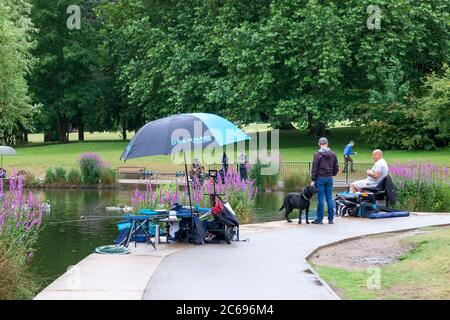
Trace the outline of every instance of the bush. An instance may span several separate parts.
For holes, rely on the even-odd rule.
[[[23,178],[23,182],[24,186],[29,187],[33,187],[38,185],[39,184],[39,180],[30,172],[28,171],[22,170],[18,172],[18,176],[22,176]]]
[[[28,270],[27,255],[23,247],[16,248],[18,247],[7,246],[4,242],[0,240],[0,274],[2,275],[0,278],[0,300],[23,299],[27,299],[33,297],[40,287],[39,283]]]
[[[48,168],[46,171],[45,178],[44,180],[46,184],[51,184],[55,183],[56,177],[56,176],[54,172],[53,168]]]
[[[110,168],[103,168],[101,171],[101,183],[105,185],[111,185],[115,183],[116,181],[117,174],[115,170]]]
[[[285,190],[292,191],[297,191],[304,188],[305,186],[309,185],[311,180],[311,176],[310,173],[304,172],[296,172],[290,174],[285,178],[283,179],[284,183],[284,186]]]
[[[102,173],[102,169],[105,168],[105,163],[101,159],[99,155],[94,153],[88,153],[81,155],[79,161],[81,176],[83,183],[94,185],[100,183]]]
[[[75,168],[71,168],[67,173],[66,178],[67,183],[75,185],[81,183],[81,175],[79,171]]]
[[[60,167],[56,167],[54,170],[54,183],[62,184],[66,183],[66,171],[64,168]]]
[[[262,174],[262,169],[265,168],[269,167],[269,165],[265,165],[261,163],[259,159],[258,158],[257,164],[253,165],[250,171],[250,176],[254,181],[255,186],[262,190],[270,189],[274,187],[277,183],[279,179],[279,173],[278,173],[271,175],[266,175]]]
[[[0,198],[0,300],[5,299],[12,299],[31,298],[39,287],[39,283],[32,275],[29,271],[29,261],[32,257],[42,222],[43,216],[42,208],[39,195],[31,192],[25,194],[23,190],[23,175],[11,177],[9,184],[10,188],[9,192]]]
[[[392,164],[389,169],[390,174],[393,178],[397,193],[397,200],[396,207],[403,210],[416,211],[445,212],[450,212],[450,188],[448,167],[444,166],[439,166],[438,164],[417,162],[407,162],[402,164],[396,163]]]
[[[436,212],[450,212],[450,186],[446,184],[434,182],[422,181],[417,179],[409,180],[404,180],[400,180],[395,182],[397,193],[397,200],[396,207],[403,210],[413,211]]]

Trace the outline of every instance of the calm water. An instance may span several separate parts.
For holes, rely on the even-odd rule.
[[[133,191],[101,190],[45,190],[40,192],[42,199],[51,201],[52,210],[46,221],[37,244],[37,251],[33,260],[33,269],[49,283],[67,270],[68,266],[75,264],[91,253],[97,247],[101,245],[112,244],[117,235],[116,226],[117,219],[103,219],[99,217],[111,216],[111,213],[106,212],[105,207],[130,202]],[[250,223],[274,221],[283,219],[282,212],[278,212],[286,192],[270,192],[268,193],[259,193],[256,198],[256,204],[250,215]],[[310,218],[315,218],[316,200],[314,196],[311,207]],[[80,221],[80,216],[91,217],[95,221]],[[298,218],[298,211],[296,210],[291,214],[293,218]]]

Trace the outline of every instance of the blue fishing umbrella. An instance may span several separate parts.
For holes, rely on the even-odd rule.
[[[206,147],[218,147],[241,141],[250,140],[249,136],[229,121],[217,115],[205,113],[191,113],[174,115],[147,123],[138,131],[129,143],[123,153],[120,159],[124,160],[148,156],[161,155],[166,155],[182,151],[184,152],[185,170],[187,184],[190,204],[191,206],[191,199],[185,152],[191,150],[198,148],[203,149]]]

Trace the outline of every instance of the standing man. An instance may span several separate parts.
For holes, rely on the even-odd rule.
[[[354,141],[350,141],[348,145],[345,147],[344,152],[344,161],[345,165],[344,166],[343,173],[346,173],[348,170],[348,164],[350,161],[351,172],[355,172],[355,170],[353,168],[353,160],[351,157],[351,155],[356,154],[356,152],[353,152]]]
[[[222,167],[224,175],[226,175],[228,171],[229,164],[228,161],[228,157],[225,151],[223,152],[222,161]]]
[[[247,165],[248,163],[247,156],[244,150],[242,148],[238,156],[238,164],[240,176],[241,179],[247,180]]]
[[[315,186],[318,190],[318,195],[317,218],[311,223],[316,224],[323,224],[324,212],[324,198],[326,199],[328,211],[328,220],[329,224],[333,224],[334,216],[334,209],[332,196],[333,182],[333,176],[337,175],[339,170],[337,156],[328,146],[328,141],[326,137],[319,138],[319,144],[320,150],[315,153],[313,161],[311,174],[312,178],[311,186]]]

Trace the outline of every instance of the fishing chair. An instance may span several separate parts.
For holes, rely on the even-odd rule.
[[[385,201],[385,206],[388,207],[389,203],[386,190],[386,181],[388,177],[389,176],[386,176],[379,182],[377,186],[373,187],[366,187],[362,188],[361,192],[368,192],[373,193],[374,200],[377,201]]]

